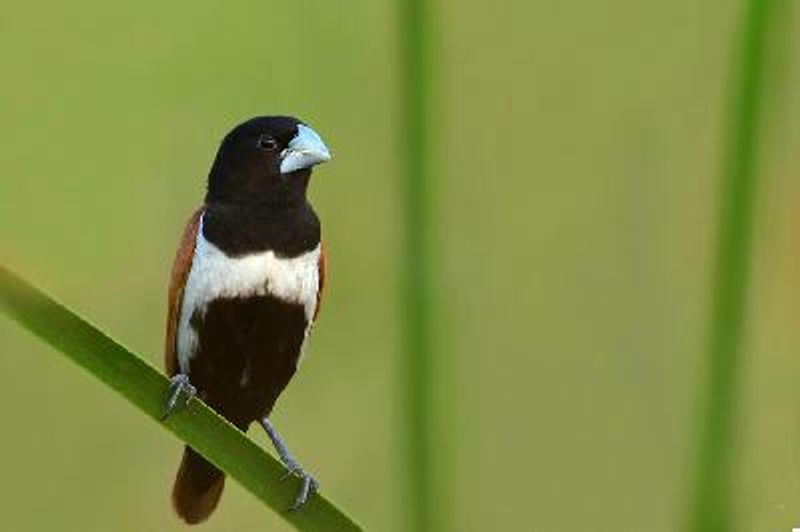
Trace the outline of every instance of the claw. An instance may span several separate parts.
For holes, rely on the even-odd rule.
[[[302,483],[301,488],[293,504],[288,511],[297,511],[306,504],[313,494],[317,492],[319,488],[319,484],[316,479],[305,471],[294,458],[286,446],[284,442],[271,423],[268,418],[262,418],[261,423],[271,440],[282,462],[287,468],[286,472],[279,478],[281,482],[293,476],[301,479]]]
[[[292,512],[296,511],[303,507],[308,501],[312,495],[318,491],[319,485],[315,478],[304,471],[300,470],[300,477],[303,482],[300,491],[297,496],[294,503],[288,511]]]
[[[167,390],[167,397],[164,405],[164,409],[160,421],[163,421],[172,414],[179,409],[186,406],[196,395],[196,388],[191,384],[187,375],[183,374],[176,374],[170,380],[170,384]]]
[[[287,471],[278,479],[282,482],[293,476],[298,476],[298,478],[302,478],[302,475],[304,472],[300,466],[297,463],[287,464]]]

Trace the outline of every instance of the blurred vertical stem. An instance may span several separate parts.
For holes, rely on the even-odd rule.
[[[406,472],[412,530],[423,532],[434,530],[434,504],[439,492],[433,488],[432,469],[434,464],[432,442],[433,389],[436,380],[434,347],[432,277],[435,261],[433,242],[436,229],[433,214],[432,184],[434,180],[432,155],[435,143],[431,113],[434,87],[431,43],[434,25],[431,0],[400,0],[399,35],[400,66],[399,79],[401,95],[400,116],[401,170],[404,192],[405,245],[401,267],[406,277],[403,287],[404,321],[404,393],[403,402],[406,412],[403,430],[407,439]]]
[[[759,128],[763,112],[768,30],[779,0],[746,0],[747,6],[742,21],[734,74],[731,78],[728,126],[726,134],[719,212],[718,235],[708,356],[709,360],[706,404],[702,412],[698,467],[696,472],[690,530],[698,532],[728,532],[734,527],[734,454],[738,408],[739,378],[742,354],[748,285],[758,178]]]

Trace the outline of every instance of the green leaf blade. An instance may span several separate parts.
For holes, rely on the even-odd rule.
[[[156,422],[161,416],[162,402],[168,383],[167,378],[143,359],[116,342],[102,331],[37,289],[9,270],[0,265],[0,313],[5,314],[45,342],[71,359],[113,389]],[[267,454],[241,432],[198,400],[193,400],[186,409],[174,415],[161,425],[210,460],[298,530],[356,531],[362,528],[321,494],[316,494],[300,512],[287,512],[300,485],[296,479],[279,482],[284,469],[279,462]]]
[[[741,24],[741,32],[730,90],[729,114],[723,155],[716,255],[708,350],[707,396],[700,412],[700,436],[688,528],[698,532],[727,532],[736,528],[735,480],[737,424],[739,420],[740,384],[743,363],[750,269],[753,252],[759,174],[760,130],[766,105],[768,36],[786,4],[785,0],[747,0]]]

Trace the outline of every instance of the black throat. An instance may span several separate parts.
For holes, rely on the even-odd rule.
[[[306,201],[288,205],[253,205],[212,202],[207,203],[203,217],[202,233],[205,238],[231,257],[238,257],[270,250],[280,257],[295,257],[312,250],[319,244],[321,232],[319,219],[310,204]]]

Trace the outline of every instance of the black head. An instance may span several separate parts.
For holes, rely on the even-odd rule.
[[[209,174],[206,202],[212,203],[289,205],[305,201],[305,193],[313,166],[330,159],[329,151],[317,134],[297,118],[285,116],[268,116],[253,118],[237,126],[224,137]]]

